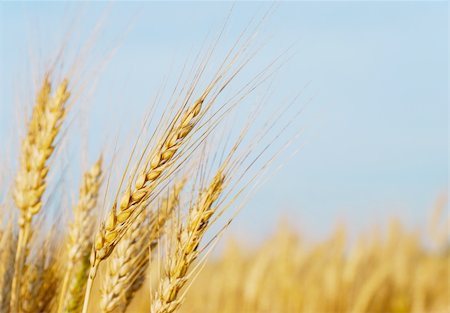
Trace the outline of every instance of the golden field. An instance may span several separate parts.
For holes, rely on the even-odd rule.
[[[2,160],[0,190],[0,313],[211,313],[450,313],[449,269],[450,255],[446,197],[440,198],[423,229],[411,229],[396,219],[355,236],[349,236],[352,227],[339,226],[326,240],[312,241],[287,224],[282,224],[272,236],[258,245],[247,245],[245,238],[233,237],[222,242],[225,233],[260,185],[282,165],[289,166],[288,159],[299,149],[297,119],[302,110],[297,101],[306,101],[298,95],[287,99],[271,99],[269,85],[290,56],[288,52],[275,56],[255,73],[247,69],[264,44],[256,40],[260,25],[258,21],[241,33],[221,56],[217,51],[224,29],[178,71],[174,85],[160,90],[144,112],[138,131],[121,142],[119,147],[101,143],[99,151],[86,151],[72,144],[72,140],[90,136],[89,132],[78,131],[72,121],[83,120],[79,108],[94,90],[85,87],[95,80],[96,69],[85,72],[83,55],[72,63],[65,60],[63,49],[33,77],[33,83],[24,87],[31,96],[25,110],[18,112],[23,122],[5,136],[18,138],[13,160]],[[131,129],[135,126],[124,114],[117,128]],[[273,112],[264,115],[265,103],[275,101]],[[253,111],[242,105],[247,101],[254,105]],[[84,154],[82,165],[75,166]]]
[[[393,219],[386,225],[380,225],[350,240],[345,227],[341,225],[325,240],[312,242],[301,236],[286,223],[281,223],[276,232],[256,249],[243,245],[240,238],[229,239],[221,253],[210,257],[198,277],[187,292],[185,303],[179,312],[266,312],[340,312],[344,313],[379,312],[449,312],[449,285],[450,255],[448,237],[448,226],[445,222],[446,198],[440,198],[424,230],[409,229],[398,219]],[[148,305],[148,287],[138,295],[131,311],[145,312]]]

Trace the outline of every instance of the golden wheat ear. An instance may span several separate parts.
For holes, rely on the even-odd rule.
[[[0,241],[0,312],[9,312],[10,299],[11,291],[11,282],[13,277],[14,271],[14,260],[15,252],[17,245],[17,238],[14,233],[13,228],[10,223],[3,232]]]
[[[109,260],[101,293],[102,297],[100,304],[101,312],[105,313],[114,312],[117,307],[120,312],[124,309],[124,300],[126,291],[132,281],[134,271],[141,261],[140,255],[145,260],[148,256],[145,247],[147,241],[146,230],[148,227],[148,214],[142,213],[133,223],[120,242]]]
[[[74,220],[69,229],[69,239],[67,245],[67,259],[65,271],[59,298],[58,312],[71,313],[77,312],[81,309],[83,297],[89,269],[89,259],[93,243],[93,234],[95,223],[95,217],[94,210],[97,205],[98,197],[102,179],[102,157],[100,157],[94,165],[84,175],[81,183],[78,202],[74,209]]]
[[[179,296],[181,290],[188,280],[188,270],[199,255],[199,245],[205,233],[210,221],[216,210],[213,206],[223,191],[225,179],[223,172],[219,170],[210,184],[201,194],[198,200],[189,211],[185,225],[179,227],[179,232],[176,237],[177,241],[173,252],[168,256],[164,275],[159,283],[159,289],[152,299],[151,309],[150,313],[170,313],[175,311],[180,305],[182,300]]]
[[[131,302],[136,292],[142,287],[150,261],[152,251],[154,251],[164,233],[164,227],[166,223],[171,217],[178,205],[180,193],[185,183],[185,178],[174,185],[170,191],[168,196],[163,198],[159,207],[155,210],[150,210],[149,214],[142,213],[133,223],[121,240],[114,251],[109,260],[102,291],[102,299],[100,303],[101,312],[105,313],[118,312],[124,313]]]
[[[46,75],[39,92],[36,101],[28,127],[27,133],[22,143],[22,149],[20,157],[20,166],[16,178],[13,196],[16,206],[20,209],[19,228],[19,233],[15,261],[15,267],[11,297],[11,311],[18,312],[20,299],[19,295],[22,274],[26,260],[28,247],[31,235],[32,217],[41,210],[42,204],[42,197],[46,188],[46,180],[49,169],[47,162],[52,155],[55,148],[54,143],[60,129],[66,113],[65,107],[70,95],[68,88],[68,80],[66,79],[61,82],[56,90],[55,94],[51,96],[51,83],[49,75]]]
[[[88,309],[89,303],[90,291],[100,263],[109,257],[134,220],[140,215],[147,205],[156,188],[167,178],[163,175],[170,175],[176,160],[179,156],[178,152],[186,141],[188,136],[192,133],[194,128],[199,122],[203,112],[202,106],[207,96],[211,91],[213,85],[218,82],[213,82],[194,103],[194,104],[186,109],[182,108],[171,122],[167,132],[156,146],[153,152],[149,153],[151,157],[138,174],[134,182],[129,184],[126,190],[122,195],[120,202],[115,200],[111,208],[105,221],[101,223],[100,227],[96,234],[93,251],[91,255],[91,268],[82,312],[86,313]]]
[[[114,203],[106,221],[102,223],[100,229],[97,233],[94,248],[94,253],[92,261],[94,270],[100,262],[108,257],[126,231],[132,221],[135,212],[138,214],[143,202],[148,199],[157,186],[159,182],[158,178],[172,165],[172,160],[183,143],[198,121],[197,117],[201,111],[202,106],[204,99],[203,95],[194,105],[184,112],[179,122],[175,119],[171,130],[159,144],[150,161],[138,175],[134,183],[133,189],[129,185],[118,204]],[[91,274],[95,276],[95,271]]]
[[[54,296],[55,292],[58,288],[59,278],[59,268],[60,260],[57,255],[57,250],[53,245],[52,231],[45,240],[41,243],[38,237],[33,238],[33,243],[36,248],[35,254],[31,254],[28,261],[24,266],[24,272],[22,276],[20,294],[19,313],[38,313],[51,312],[53,308],[55,298]]]

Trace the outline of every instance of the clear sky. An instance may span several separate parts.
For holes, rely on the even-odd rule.
[[[258,235],[267,233],[283,213],[306,232],[320,235],[326,233],[338,221],[346,221],[352,229],[359,229],[393,215],[399,215],[413,225],[423,224],[437,196],[448,189],[448,2],[282,2],[263,29],[269,43],[259,60],[269,60],[295,42],[296,53],[278,77],[279,93],[291,95],[309,82],[308,92],[315,96],[298,122],[305,130],[301,151],[263,187],[261,191],[242,213],[233,227],[238,231]],[[130,3],[122,2],[110,6],[103,33],[97,44],[100,48],[122,33],[130,20],[134,20],[118,51],[104,72],[95,97],[99,102],[123,102],[112,109],[104,104],[95,104],[92,118],[98,121],[99,129],[93,129],[91,145],[96,147],[110,122],[125,114],[138,121],[152,92],[167,74],[173,60],[186,58],[190,52],[201,44],[212,26],[220,25],[230,8],[230,3],[208,2],[154,3],[150,2]],[[76,35],[88,33],[107,6],[103,3],[24,3],[0,3],[0,139],[6,144],[9,121],[14,115],[15,93],[27,72],[26,62],[30,46],[44,55],[52,48],[75,12],[80,18]],[[230,37],[239,33],[256,12],[264,12],[268,4],[247,2],[236,4],[232,14]],[[141,99],[136,98],[136,90],[148,90]],[[257,70],[263,62],[252,67]]]

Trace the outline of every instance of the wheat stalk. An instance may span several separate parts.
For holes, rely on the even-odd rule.
[[[79,312],[82,304],[84,293],[86,286],[87,278],[90,267],[89,255],[80,260],[78,265],[73,268],[71,275],[72,279],[66,293],[67,297],[64,301],[64,312]]]
[[[51,83],[48,75],[46,75],[38,95],[28,127],[28,131],[26,136],[22,143],[22,151],[20,159],[20,167],[16,178],[16,182],[13,195],[16,206],[20,209],[19,230],[18,243],[15,260],[15,267],[11,299],[11,308],[13,312],[18,312],[20,283],[24,265],[26,261],[28,245],[30,238],[30,232],[32,217],[39,212],[42,206],[42,196],[46,188],[46,179],[49,169],[46,163],[53,153],[54,149],[54,142],[60,128],[65,115],[65,105],[69,98],[70,94],[68,90],[68,79],[63,80],[57,89],[55,95],[51,98]]]
[[[69,238],[67,264],[60,294],[60,298],[58,306],[58,312],[65,312],[69,313],[76,312],[81,308],[83,295],[84,295],[85,284],[88,274],[89,267],[86,268],[86,263],[89,263],[89,259],[93,241],[92,239],[94,222],[94,218],[93,211],[96,206],[101,182],[102,172],[102,158],[100,157],[90,170],[85,173],[80,187],[79,200],[74,210],[74,221],[69,230]],[[69,280],[71,282],[69,287]]]

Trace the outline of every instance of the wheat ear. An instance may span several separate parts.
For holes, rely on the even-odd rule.
[[[203,95],[195,104],[186,111],[175,128],[173,127],[158,146],[150,161],[138,175],[135,181],[133,191],[129,185],[118,204],[115,202],[112,208],[105,223],[102,223],[95,240],[93,260],[92,260],[94,269],[103,260],[109,256],[132,221],[131,217],[133,213],[139,209],[142,202],[149,198],[153,190],[158,186],[158,179],[164,171],[169,168],[176,153],[183,143],[198,121],[198,117],[205,99]]]
[[[172,217],[179,204],[180,193],[183,188],[186,181],[184,178],[180,183],[176,184],[168,197],[163,199],[159,209],[151,221],[149,240],[150,243],[149,248],[149,256],[139,262],[139,266],[134,278],[134,280],[128,289],[126,290],[123,309],[122,313],[124,313],[133,299],[135,294],[142,286],[145,280],[146,275],[152,256],[164,233],[164,229],[166,224]]]
[[[180,305],[182,300],[178,296],[180,291],[188,280],[187,273],[189,268],[200,254],[198,248],[201,240],[207,229],[210,219],[217,210],[212,207],[222,192],[224,187],[225,177],[220,170],[214,178],[207,189],[202,192],[198,201],[191,209],[187,217],[186,225],[180,228],[177,237],[177,242],[174,253],[167,257],[165,273],[159,284],[159,290],[153,298],[150,313],[170,313],[175,311]]]
[[[24,265],[26,261],[28,245],[30,238],[30,232],[32,217],[40,211],[42,204],[42,196],[46,188],[46,178],[49,170],[47,162],[54,150],[54,141],[59,132],[60,127],[65,115],[65,105],[69,98],[70,94],[68,90],[68,80],[63,80],[57,89],[55,95],[51,98],[51,83],[48,75],[47,75],[39,92],[37,98],[28,127],[28,131],[26,136],[22,143],[22,150],[20,160],[20,167],[16,179],[13,195],[16,206],[20,209],[19,228],[18,244],[16,252],[14,277],[11,298],[11,309],[14,313],[18,311],[20,284]]]
[[[45,313],[50,311],[53,300],[53,295],[57,285],[56,266],[55,259],[53,258],[51,249],[47,241],[46,241],[41,249],[39,250],[35,260],[30,264],[26,264],[24,268],[25,269],[21,284],[20,297],[19,313]]]
[[[17,242],[17,238],[13,231],[12,225],[8,225],[4,233],[2,234],[0,242],[0,312],[9,312],[10,299],[11,291],[11,281],[13,277],[14,262],[14,258]]]
[[[167,220],[169,220],[179,201],[179,195],[184,185],[185,179],[174,186],[168,197],[162,199],[161,204],[158,210],[149,214],[150,220],[148,220],[146,214],[141,214],[128,230],[117,246],[112,255],[111,260],[107,269],[106,278],[102,292],[102,298],[100,306],[103,313],[109,313],[115,310],[119,312],[125,312],[135,294],[141,287],[145,279],[145,274],[149,264],[150,259],[148,246],[150,245],[150,253],[156,246],[163,233],[162,230]]]
[[[157,146],[156,150],[149,155],[153,156],[136,178],[133,189],[129,186],[118,203],[115,201],[105,222],[101,224],[96,236],[91,256],[91,267],[88,280],[82,313],[87,313],[89,302],[90,292],[99,264],[110,255],[133,221],[140,213],[143,209],[144,202],[148,200],[154,190],[158,185],[160,181],[158,179],[173,163],[176,153],[199,120],[199,115],[201,111],[203,102],[211,89],[209,87],[199,99],[180,116],[177,116],[172,122],[168,132],[164,138]]]
[[[146,230],[148,227],[148,214],[142,213],[134,222],[123,237],[114,252],[108,264],[106,275],[102,290],[102,298],[100,302],[101,313],[107,313],[112,312],[123,303],[124,292],[127,288],[133,272],[138,266],[140,260],[139,256],[142,255],[144,259],[148,257],[145,247],[147,241]]]
[[[80,188],[78,203],[74,209],[74,221],[69,230],[68,256],[67,263],[60,293],[58,308],[58,312],[65,312],[67,313],[78,312],[81,307],[84,291],[89,269],[88,263],[93,242],[92,238],[93,234],[94,220],[93,211],[97,204],[98,196],[101,183],[102,171],[102,158],[100,157],[90,170],[85,173]]]

